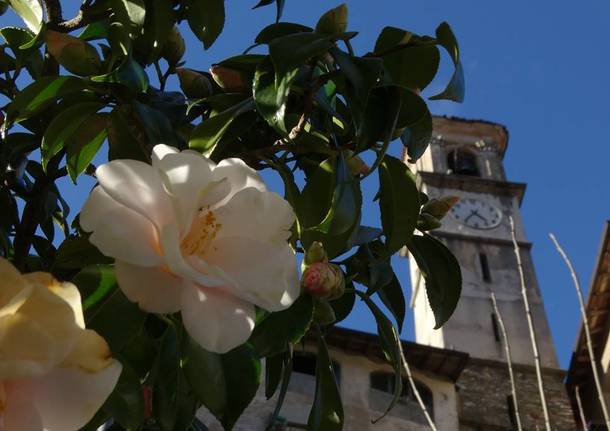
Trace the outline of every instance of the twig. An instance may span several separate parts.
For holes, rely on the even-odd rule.
[[[581,399],[580,394],[580,387],[576,385],[575,390],[575,395],[577,403],[578,410],[582,425],[582,429],[583,431],[587,431],[588,428]]]
[[[547,431],[552,431],[546,398],[545,394],[541,368],[541,364],[535,330],[525,283],[525,278],[521,259],[519,246],[516,237],[514,221],[512,216],[509,216],[511,234],[514,251],[517,261],[521,287],[521,292],[524,304],[530,337],[534,358],[539,394],[542,406],[543,415],[545,423],[545,427]]]
[[[568,269],[573,280],[579,302],[579,306],[583,325],[588,352],[589,359],[596,387],[598,398],[602,411],[607,429],[610,429],[610,416],[608,412],[607,406],[603,391],[594,353],[593,344],[591,337],[590,330],[583,297],[582,290],[577,274],[573,266],[571,261],[557,240],[554,234],[550,233],[549,235],[556,248],[562,257]]]
[[[522,427],[520,415],[515,381],[512,364],[512,355],[507,331],[493,291],[490,285],[490,296],[495,315],[502,335],[506,359],[508,368],[511,387],[512,398],[516,422],[517,430],[521,431]]]
[[[399,339],[398,345],[401,358],[402,365],[405,371],[405,373],[410,384],[414,395],[430,427],[434,431],[439,431],[430,415],[426,406],[417,388],[408,363],[405,358],[402,346],[402,343]]]
[[[62,9],[61,5],[60,0],[44,0],[44,3],[48,18],[50,23],[58,23],[63,21],[62,14]]]

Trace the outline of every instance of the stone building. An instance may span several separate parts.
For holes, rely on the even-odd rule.
[[[405,355],[412,367],[416,385],[439,431],[504,430],[516,429],[507,365],[497,321],[490,299],[491,288],[495,293],[501,314],[505,321],[512,352],[521,420],[525,430],[544,429],[532,350],[520,288],[518,268],[511,240],[509,215],[514,219],[543,368],[543,376],[553,431],[575,430],[572,410],[563,382],[565,373],[559,368],[530,253],[531,245],[526,238],[519,211],[526,184],[507,181],[502,162],[508,139],[508,132],[503,126],[484,121],[434,117],[434,137],[425,154],[413,165],[404,160],[416,174],[419,186],[431,197],[453,195],[461,197],[459,202],[433,234],[447,245],[460,261],[463,278],[462,296],[455,313],[442,328],[433,331],[434,319],[425,294],[424,280],[415,264],[410,266],[412,291],[410,303],[415,321],[415,342],[404,342]],[[345,431],[401,431],[430,429],[407,384],[397,407],[375,425],[370,421],[379,416],[392,397],[392,369],[382,356],[377,336],[335,327],[326,337],[345,407]],[[277,430],[297,430],[305,428],[315,385],[315,340],[306,339],[301,350],[295,351],[294,370],[281,416],[285,421],[277,425]],[[265,401],[261,392],[234,429],[246,431],[264,430],[276,400]]]
[[[610,411],[610,346],[610,220],[605,225],[600,248],[585,306],[591,335],[593,348],[607,405]],[[580,426],[582,422],[579,413],[576,390],[580,395],[586,428],[592,430],[605,430],[604,420],[598,395],[593,378],[584,331],[581,324],[568,372],[567,383],[568,392],[577,416],[577,422]],[[578,429],[584,429],[581,425]]]

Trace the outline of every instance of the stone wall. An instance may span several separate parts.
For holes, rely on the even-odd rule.
[[[510,416],[507,398],[511,393],[507,364],[494,361],[471,359],[457,382],[460,424],[460,430],[504,430],[513,429]],[[524,429],[529,430],[544,429],[544,422],[534,366],[515,365],[514,370],[521,418]],[[571,408],[563,382],[564,372],[556,369],[544,369],[543,378],[547,402],[553,430],[559,431],[576,429]]]

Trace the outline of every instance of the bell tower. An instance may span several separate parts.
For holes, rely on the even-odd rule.
[[[526,238],[519,210],[526,184],[511,182],[506,179],[502,160],[507,147],[508,133],[504,126],[484,121],[435,117],[433,121],[433,139],[425,154],[414,164],[408,164],[416,174],[420,188],[432,198],[452,195],[461,198],[443,220],[442,228],[430,232],[448,246],[460,263],[463,281],[461,298],[454,314],[442,328],[434,330],[434,318],[427,300],[423,278],[415,265],[410,265],[412,286],[411,306],[414,310],[416,337],[418,343],[467,352],[471,357],[488,360],[505,361],[502,339],[490,300],[490,291],[495,292],[500,312],[506,325],[514,363],[533,364],[533,356],[522,298],[517,262],[511,239],[509,216],[513,217],[522,259],[527,289],[537,335],[538,344],[543,367],[558,368],[556,355],[541,297],[530,252],[531,244]]]

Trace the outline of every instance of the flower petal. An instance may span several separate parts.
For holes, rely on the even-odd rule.
[[[174,147],[164,144],[158,144],[153,147],[152,153],[151,157],[153,166],[158,167],[158,164],[166,155],[179,153],[179,150]]]
[[[104,369],[110,365],[112,361],[110,349],[105,340],[93,330],[84,329],[78,332],[73,348],[66,358],[62,361],[62,367],[71,366],[78,367],[83,371],[91,373],[97,372]]]
[[[76,431],[85,425],[95,414],[115,387],[121,372],[122,365],[113,359],[110,365],[101,371],[96,373],[86,372],[76,367],[56,368],[44,376],[12,382],[7,389],[9,399],[14,397],[19,400],[30,400],[40,416],[42,424],[45,430]]]
[[[99,183],[107,194],[121,204],[135,211],[155,224],[159,228],[174,221],[175,217],[171,201],[164,188],[158,169],[141,161],[131,160],[114,160],[97,168],[96,175]]]
[[[46,288],[64,300],[72,309],[76,324],[81,328],[85,328],[85,326],[80,293],[78,289],[74,284],[67,282],[61,283],[54,278],[50,273],[40,272],[35,272],[31,273],[25,274],[23,276],[29,283],[41,286]]]
[[[182,291],[183,291],[182,278],[174,275],[157,267],[153,268],[137,266],[121,261],[117,261],[115,265],[115,272],[119,286],[129,300],[137,303],[143,310],[153,313],[173,313],[180,310]]]
[[[227,198],[229,198],[241,190],[248,187],[252,187],[261,191],[267,191],[267,189],[259,174],[242,160],[238,158],[229,158],[221,161],[213,171],[214,177],[216,180],[227,179],[230,185],[230,192]]]
[[[41,419],[34,405],[28,400],[16,400],[8,398],[8,402],[6,406],[6,410],[1,418],[3,423],[0,427],[1,430],[38,431],[44,431]]]
[[[213,211],[217,221],[221,226],[217,238],[228,237],[239,237],[277,244],[285,244],[291,234],[290,230],[295,220],[295,214],[290,204],[275,192],[262,192],[254,188],[247,188],[238,192],[224,205]]]
[[[80,225],[86,231],[94,231],[89,239],[103,254],[138,265],[147,266],[158,266],[161,261],[159,254],[158,235],[154,225],[146,218],[116,201],[101,187],[95,187],[91,193],[80,214]]]
[[[168,153],[155,164],[161,172],[161,177],[167,191],[172,198],[182,235],[189,229],[193,217],[197,212],[201,202],[213,189],[217,188],[217,182],[213,176],[212,171],[216,164],[202,155],[190,152]],[[221,199],[225,195],[220,195],[217,200]],[[227,186],[224,194],[229,192]]]
[[[0,290],[0,307],[2,307],[11,301],[26,285],[26,283],[17,269],[7,260],[1,257],[0,258],[0,278],[3,282],[2,287]]]
[[[288,244],[275,245],[245,238],[230,237],[217,240],[203,259],[210,264],[215,265],[225,271],[230,279],[236,283],[235,292],[239,297],[265,309],[269,311],[278,311],[289,307],[299,295],[300,291],[295,254]]]
[[[247,341],[254,327],[255,319],[255,310],[253,305],[234,296],[222,288],[211,289],[201,288],[191,285],[185,289],[182,307],[182,317],[184,325],[190,336],[206,350],[219,353],[225,353]]]

